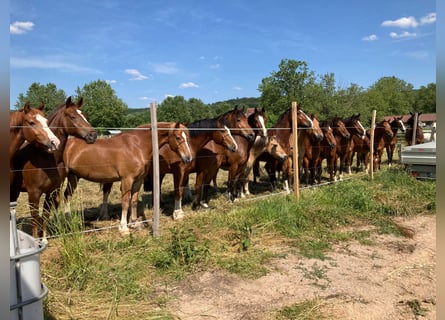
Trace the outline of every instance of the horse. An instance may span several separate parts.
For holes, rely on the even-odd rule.
[[[183,217],[182,203],[181,200],[184,196],[185,190],[188,190],[187,186],[189,173],[194,172],[195,168],[196,153],[208,142],[212,139],[218,143],[223,145],[232,151],[236,151],[238,147],[232,135],[240,135],[249,140],[253,139],[255,133],[249,125],[243,111],[236,106],[231,110],[213,119],[202,119],[188,125],[189,132],[191,135],[190,143],[192,150],[193,158],[190,163],[184,163],[177,154],[170,148],[168,144],[160,147],[160,165],[159,172],[161,185],[166,173],[172,173],[174,178],[175,206],[173,213],[173,219],[177,220]],[[111,191],[112,182],[102,184],[103,194],[103,203],[101,207],[100,214],[100,219],[109,219],[107,209],[108,197]],[[144,179],[144,191],[148,191],[152,190],[153,182],[153,168],[150,166]]]
[[[414,134],[414,121],[415,115],[411,111],[410,113],[411,117],[410,117],[406,123],[407,123],[408,127],[405,133],[405,140],[408,146],[411,146]],[[420,111],[417,115],[418,115],[417,119],[417,123],[415,135],[415,140],[414,144],[423,144],[424,142],[424,136],[423,129],[420,122],[419,118],[422,113]]]
[[[188,163],[184,163],[178,160],[178,156],[172,152],[171,148],[167,145],[160,149],[160,166],[159,170],[160,180],[160,186],[167,172],[173,174],[174,186],[174,194],[175,198],[173,215],[173,219],[177,220],[182,218],[184,214],[182,207],[182,200],[184,196],[184,190],[189,174],[195,170],[196,155],[211,139],[231,152],[235,152],[238,148],[229,128],[231,124],[225,120],[224,116],[219,116],[212,119],[203,119],[197,120],[187,126],[190,134],[190,144],[193,156],[192,162]],[[144,191],[152,190],[153,182],[152,168],[144,179]]]
[[[266,163],[265,167],[268,174],[271,185],[275,187],[277,181],[276,176],[276,171],[283,171],[284,190],[288,193],[290,192],[289,185],[289,180],[292,175],[292,159],[291,136],[293,128],[292,123],[292,109],[290,108],[282,113],[280,117],[274,126],[267,131],[272,135],[275,135],[279,144],[283,147],[288,157],[283,161],[278,161],[272,157],[268,153],[264,153],[257,158],[254,167],[254,183],[259,170],[259,161],[265,161]],[[300,169],[303,159],[304,153],[302,134],[304,130],[308,130],[310,134],[315,135],[318,140],[323,139],[323,134],[319,126],[314,126],[313,120],[302,110],[300,104],[297,107],[297,137],[299,154],[296,163]]]
[[[356,172],[358,172],[364,168],[365,172],[368,173],[368,169],[370,157],[371,144],[370,143],[371,129],[367,129],[365,137],[363,139],[357,136],[356,135],[352,136],[353,142],[353,155],[351,161],[352,164],[354,155],[355,153],[357,157],[356,162]],[[374,156],[374,168],[376,168],[377,162]]]
[[[211,181],[214,181],[220,168],[228,171],[227,192],[230,201],[236,201],[240,190],[240,177],[245,167],[248,160],[250,150],[253,145],[255,140],[252,141],[240,136],[234,136],[236,142],[238,146],[237,152],[229,152],[220,146],[211,141],[203,148],[199,152],[197,156],[196,165],[195,195],[192,204],[192,209],[197,210],[202,207],[208,207],[208,191]],[[265,112],[264,108],[260,110],[256,107],[255,110],[247,119],[249,127],[256,133],[256,138],[259,136],[264,136],[267,132],[265,125]]]
[[[327,166],[327,170],[329,174],[329,181],[335,181],[336,179],[335,173],[337,168],[336,164],[338,159],[337,152],[338,145],[342,139],[346,140],[350,139],[350,133],[346,128],[342,118],[336,116],[331,120],[327,120],[328,122],[327,124],[332,128],[332,132],[335,140],[335,145],[333,148],[329,148],[323,147],[320,153],[320,159],[318,165],[318,170],[320,177],[322,170],[322,161],[326,158]],[[324,122],[323,125],[327,125]]]
[[[385,119],[376,124],[374,131],[374,154],[373,154],[376,159],[376,165],[374,170],[380,170],[380,166],[383,153],[386,144],[387,144],[393,139],[394,135],[389,121]]]
[[[48,126],[48,121],[43,112],[44,104],[40,104],[37,108],[30,108],[30,103],[28,100],[23,108],[14,112],[10,113],[10,131],[9,150],[10,172],[10,185],[12,184],[14,172],[13,163],[13,156],[26,140],[30,144],[41,147],[48,152],[56,151],[60,144],[60,140],[53,133]]]
[[[361,139],[365,139],[366,131],[360,121],[360,113],[356,115],[354,114],[348,118],[343,119],[345,126],[350,134],[349,138],[344,137],[340,138],[337,135],[337,154],[340,160],[339,169],[338,179],[342,180],[343,171],[347,170],[348,174],[351,174],[351,168],[354,146],[354,141],[350,138],[354,135],[358,136]]]
[[[329,172],[333,172],[333,166],[332,159],[335,159],[335,154],[336,140],[334,136],[331,121],[324,120],[319,125],[323,133],[323,138],[321,141],[308,137],[305,138],[305,154],[303,163],[304,173],[305,174],[304,178],[306,185],[313,183],[318,179],[318,183],[321,183],[322,171],[322,160],[326,157],[328,165]]]
[[[320,183],[321,176],[317,176],[317,162],[319,161],[321,149],[321,144],[324,139],[325,141],[325,132],[330,133],[327,144],[331,146],[335,146],[335,139],[332,133],[332,128],[329,132],[329,127],[322,128],[317,118],[312,114],[310,116],[314,124],[314,127],[319,127],[323,135],[323,139],[320,139],[316,136],[310,134],[309,130],[304,130],[301,137],[304,151],[302,166],[303,179],[307,186],[316,182],[316,178],[318,178],[318,183]]]
[[[60,143],[56,151],[49,153],[45,150],[32,144],[26,143],[17,151],[13,158],[13,164],[15,171],[14,177],[10,189],[10,201],[16,201],[21,192],[27,192],[32,219],[32,236],[38,238],[38,226],[42,225],[43,237],[43,241],[46,241],[46,227],[50,212],[51,207],[57,208],[59,203],[59,190],[66,177],[65,166],[63,162],[63,154],[69,135],[83,139],[89,144],[93,144],[97,138],[97,134],[95,130],[88,122],[80,109],[83,103],[82,97],[75,104],[69,96],[65,103],[55,108],[52,113],[48,116],[48,125],[53,131]],[[45,194],[45,198],[42,217],[39,217],[39,204],[42,194]]]
[[[406,129],[404,124],[402,120],[404,116],[399,116],[401,117],[393,117],[393,119],[391,119],[390,124],[393,135],[392,139],[387,143],[385,145],[387,155],[389,168],[392,164],[394,151],[396,147],[398,141],[397,134],[398,130],[401,130],[404,134],[406,131]]]
[[[429,132],[424,132],[424,141],[428,142],[432,142],[436,141],[436,121],[434,121],[431,126],[431,131]]]
[[[140,188],[151,164],[153,151],[152,144],[152,124],[146,124],[106,139],[100,139],[90,146],[75,138],[69,140],[64,155],[64,159],[68,175],[69,185],[65,191],[65,198],[69,200],[79,178],[83,178],[89,181],[104,183],[121,182],[121,199],[122,211],[119,232],[123,235],[129,235],[128,221],[127,217],[129,209],[131,209],[131,222],[135,222],[137,218],[137,205]],[[182,162],[187,163],[192,162],[192,154],[189,142],[189,133],[186,126],[178,122],[158,122],[158,139],[159,147],[168,144],[172,150],[180,156]]]

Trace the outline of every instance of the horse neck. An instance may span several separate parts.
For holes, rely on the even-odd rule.
[[[202,129],[198,126],[196,127],[189,127],[190,137],[190,145],[192,149],[195,153],[197,152],[205,146],[209,141],[213,140],[213,133],[212,128],[214,128],[217,126],[216,123],[211,122],[213,123],[206,124],[206,128],[202,128]]]

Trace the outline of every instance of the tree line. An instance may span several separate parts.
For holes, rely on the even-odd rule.
[[[321,120],[337,116],[344,117],[360,113],[363,124],[370,124],[372,110],[377,110],[378,117],[407,114],[411,112],[436,113],[436,83],[430,83],[415,90],[412,85],[394,76],[382,77],[366,89],[353,83],[346,87],[338,86],[333,73],[318,75],[310,69],[305,61],[283,59],[278,66],[278,70],[272,71],[268,77],[263,78],[258,86],[259,98],[240,98],[208,104],[197,98],[186,99],[182,96],[168,97],[157,106],[158,121],[179,121],[185,123],[204,118],[212,118],[234,108],[235,104],[241,107],[265,107],[268,118],[268,127],[273,126],[281,114],[290,107],[292,101],[297,101],[307,113],[313,113]],[[113,128],[132,128],[151,121],[149,109],[130,109],[127,104],[118,97],[112,87],[105,80],[97,80],[76,88],[73,98],[83,97],[83,109],[93,127],[102,130]],[[28,100],[33,107],[45,102],[45,113],[49,114],[53,109],[64,102],[68,95],[53,83],[43,84],[34,82],[25,93],[20,93],[13,107],[20,110]]]

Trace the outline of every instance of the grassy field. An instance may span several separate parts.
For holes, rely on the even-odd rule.
[[[304,188],[298,201],[291,195],[270,191],[267,182],[252,187],[255,194],[234,204],[228,203],[223,192],[215,192],[210,202],[211,208],[196,212],[191,211],[190,204],[183,206],[187,216],[181,221],[171,221],[172,187],[171,177],[167,176],[163,186],[163,195],[166,205],[160,220],[161,229],[160,236],[155,238],[151,236],[151,220],[150,195],[142,194],[140,210],[147,222],[147,227],[141,231],[134,231],[129,237],[121,237],[115,227],[120,210],[120,195],[118,183],[113,187],[110,210],[114,218],[110,221],[97,221],[98,208],[101,203],[99,185],[82,180],[73,200],[71,216],[67,217],[61,212],[54,214],[51,222],[52,230],[58,237],[51,239],[48,247],[41,257],[42,280],[50,289],[50,295],[44,300],[45,319],[176,319],[164,307],[170,298],[163,290],[164,286],[171,285],[199,271],[217,269],[236,274],[242,278],[255,279],[268,273],[267,264],[270,259],[279,257],[289,250],[304,256],[323,260],[333,244],[353,239],[370,246],[370,235],[374,233],[404,235],[404,230],[394,222],[393,217],[429,214],[435,214],[435,181],[419,181],[410,176],[400,167],[391,169],[385,168],[371,179],[366,175],[354,175],[353,179],[317,188]],[[25,198],[23,193],[19,199],[17,211],[22,217],[19,224],[22,229],[27,229]],[[294,314],[297,310],[286,308],[278,312],[280,319],[295,319]],[[223,191],[226,174],[222,170],[219,175],[219,188]],[[312,307],[309,303],[293,307],[305,312]],[[82,233],[95,228],[104,228],[100,231]],[[361,226],[372,226],[365,229]]]

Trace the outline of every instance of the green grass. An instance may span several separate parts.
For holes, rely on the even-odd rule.
[[[171,298],[168,293],[158,289],[165,285],[175,283],[198,271],[216,269],[222,269],[245,278],[258,278],[268,273],[268,261],[285,253],[275,250],[278,242],[303,256],[324,260],[335,243],[355,240],[365,245],[373,245],[370,236],[374,233],[389,233],[402,236],[393,221],[393,217],[435,213],[435,181],[419,181],[396,168],[376,173],[372,182],[366,177],[350,180],[316,189],[303,190],[298,201],[291,195],[279,195],[253,202],[241,202],[237,205],[216,204],[218,208],[191,215],[180,222],[173,222],[162,228],[161,237],[153,238],[146,232],[136,233],[124,238],[113,232],[104,233],[82,234],[81,217],[68,220],[59,219],[58,234],[65,229],[64,236],[51,242],[57,245],[59,256],[53,261],[46,261],[42,267],[44,276],[43,282],[52,288],[52,295],[69,290],[73,300],[87,305],[98,305],[98,318],[108,313],[107,319],[130,318],[135,306],[143,303],[146,318],[158,318],[152,311],[158,309],[159,319],[169,319],[170,315],[164,312],[165,303]],[[279,319],[301,319],[295,316],[316,308],[317,301],[291,307],[280,312]],[[53,312],[57,304],[50,299],[45,305],[46,314]],[[314,268],[313,275],[320,277],[321,270]],[[361,227],[368,226],[365,231]]]

